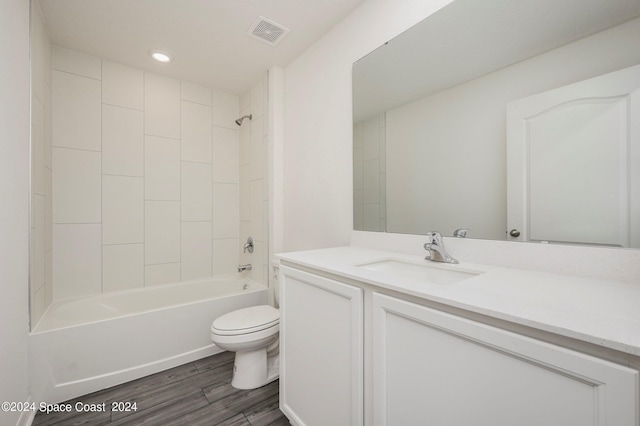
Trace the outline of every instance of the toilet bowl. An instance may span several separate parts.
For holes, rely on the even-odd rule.
[[[260,305],[234,311],[217,318],[213,322],[211,328],[211,339],[221,349],[236,352],[231,385],[238,389],[254,389],[262,386],[278,378],[279,374],[279,353],[278,349],[279,327],[279,310],[269,305]]]

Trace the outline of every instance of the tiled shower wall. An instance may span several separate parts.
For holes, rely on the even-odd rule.
[[[268,189],[267,166],[268,126],[268,74],[266,72],[264,78],[260,80],[246,93],[240,99],[240,111],[239,116],[252,115],[252,121],[245,120],[240,128],[239,178],[240,182],[240,246],[242,247],[250,235],[254,240],[254,253],[248,253],[241,249],[240,260],[241,264],[252,264],[252,270],[245,273],[251,278],[267,285],[269,276],[268,235]]]
[[[53,265],[54,297],[58,299],[217,275],[235,273],[240,260],[241,178],[241,163],[251,155],[251,150],[241,153],[239,128],[234,121],[240,114],[239,97],[69,50],[55,47],[53,55]],[[254,123],[246,126],[250,137],[257,118],[254,112]],[[261,80],[255,93],[263,94]]]
[[[51,88],[51,47],[38,2],[31,2],[31,9],[31,83],[32,89],[31,110],[31,162],[30,267],[30,306],[32,324],[38,321],[53,298],[52,255],[52,168],[51,125],[52,111]]]
[[[386,128],[385,113],[354,124],[353,131],[353,166],[354,174],[353,179],[354,201],[353,209],[354,219],[354,230],[373,231],[386,231]]]

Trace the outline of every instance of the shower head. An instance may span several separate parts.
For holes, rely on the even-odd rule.
[[[249,118],[247,119],[252,120],[252,114],[248,114],[250,115],[245,115],[241,117],[236,120],[235,119],[235,123],[239,126],[241,126],[242,123],[245,118]]]

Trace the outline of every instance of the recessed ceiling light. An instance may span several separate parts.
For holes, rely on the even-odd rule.
[[[164,52],[156,50],[152,50],[149,52],[152,58],[159,62],[164,63],[168,63],[172,61],[172,57],[168,54]]]

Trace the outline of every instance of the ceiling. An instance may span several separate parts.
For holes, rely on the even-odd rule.
[[[245,93],[267,69],[273,66],[284,67],[319,39],[365,0],[39,0],[52,44],[97,56],[101,58],[239,95]],[[275,47],[246,34],[260,15],[291,30]],[[157,63],[148,55],[149,49],[159,49],[171,54],[174,60],[168,64]]]

